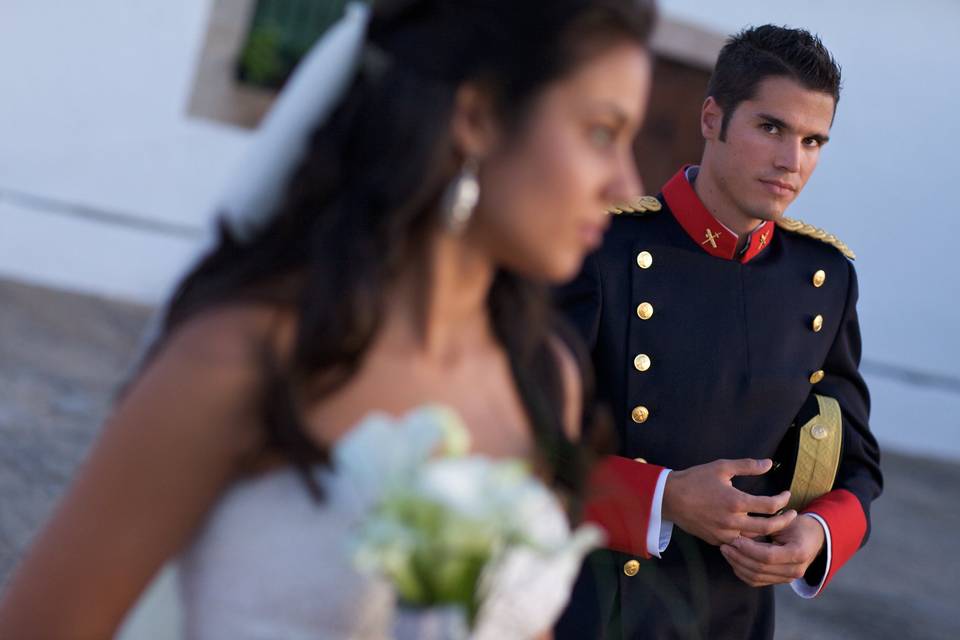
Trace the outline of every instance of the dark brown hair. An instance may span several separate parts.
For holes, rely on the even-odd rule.
[[[294,311],[298,323],[295,344],[289,359],[280,360],[270,348],[263,348],[262,420],[270,448],[280,452],[304,472],[328,454],[306,436],[300,409],[305,401],[325,397],[346,383],[356,373],[382,322],[387,288],[399,271],[422,258],[426,238],[439,227],[438,200],[460,164],[448,133],[455,91],[465,81],[481,82],[492,89],[504,123],[521,126],[530,103],[548,83],[558,80],[582,62],[581,47],[586,42],[646,42],[654,19],[651,5],[630,0],[555,0],[545,3],[506,0],[380,2],[369,32],[370,54],[334,114],[313,134],[308,155],[295,173],[267,228],[242,243],[221,223],[218,243],[181,283],[170,304],[154,352],[177,327],[204,310],[241,301],[263,303]],[[561,485],[572,486],[577,482],[579,451],[564,436],[562,426],[563,389],[549,335],[556,331],[544,289],[504,269],[496,275],[488,302],[496,337],[506,351],[547,472]]]
[[[753,98],[761,81],[769,77],[785,77],[793,79],[809,90],[819,91],[833,96],[835,109],[840,97],[841,83],[841,68],[818,37],[805,30],[771,25],[747,28],[730,38],[721,50],[708,86],[707,95],[714,98],[723,111],[720,140],[725,140],[727,126],[736,108],[742,102]]]

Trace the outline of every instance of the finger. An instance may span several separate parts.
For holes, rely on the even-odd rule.
[[[744,555],[764,565],[772,565],[795,564],[801,561],[796,545],[759,542],[745,537],[740,537],[731,544]]]
[[[757,587],[766,585],[770,582],[764,579],[762,574],[737,561],[729,554],[729,550],[733,548],[728,545],[721,546],[721,552],[736,576],[742,581],[751,586]]]
[[[784,491],[774,496],[755,496],[741,491],[738,497],[744,513],[769,514],[775,514],[786,507],[790,499],[791,495],[789,491]]]
[[[755,576],[773,576],[782,581],[790,581],[803,575],[802,565],[796,564],[768,565],[757,561],[739,551],[736,547],[729,545],[721,545],[721,552],[732,566],[737,566]]]
[[[750,458],[745,459],[729,460],[723,460],[719,461],[722,465],[725,475],[730,477],[739,476],[752,476],[761,475],[768,472],[772,466],[772,460],[768,459],[763,459],[759,460]]]
[[[754,587],[763,587],[786,582],[785,580],[774,576],[762,574],[757,574],[736,566],[731,565],[735,575],[742,581],[748,585]]]
[[[777,516],[767,518],[743,515],[738,517],[738,526],[743,535],[751,537],[759,537],[772,535],[782,530],[795,520],[797,516],[797,512],[793,510],[789,510]]]
[[[741,531],[738,529],[730,529],[728,530],[718,530],[715,534],[716,540],[713,544],[717,546],[724,544],[730,545],[741,536]]]

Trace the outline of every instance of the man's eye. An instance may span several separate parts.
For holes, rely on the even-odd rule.
[[[803,144],[808,147],[815,148],[820,146],[819,140],[812,138],[807,138],[803,140]]]
[[[760,125],[762,130],[768,133],[772,134],[776,134],[779,130],[777,126],[771,123],[764,123]]]
[[[616,138],[616,133],[610,126],[598,126],[590,127],[589,133],[589,137],[592,144],[600,148],[608,147],[613,144]]]

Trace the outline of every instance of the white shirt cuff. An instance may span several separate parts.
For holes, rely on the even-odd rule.
[[[796,594],[803,598],[808,599],[812,598],[819,594],[830,571],[831,563],[832,559],[831,538],[829,526],[823,518],[814,513],[806,513],[802,515],[811,517],[818,521],[824,530],[826,553],[826,560],[824,572],[820,579],[816,585],[811,585],[803,578],[796,579],[790,583],[793,590]]]
[[[673,522],[662,520],[662,505],[666,481],[672,469],[664,469],[659,476],[653,497],[646,541],[647,552],[653,557],[660,558],[660,554],[666,549],[672,537]]]

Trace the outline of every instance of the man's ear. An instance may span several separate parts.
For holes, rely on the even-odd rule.
[[[711,96],[704,101],[701,111],[700,123],[702,136],[708,141],[715,140],[722,140],[723,114],[723,110],[713,97]]]
[[[451,135],[455,148],[465,157],[481,159],[491,153],[499,139],[499,128],[491,95],[476,85],[467,83],[459,87],[456,93],[451,121]]]

